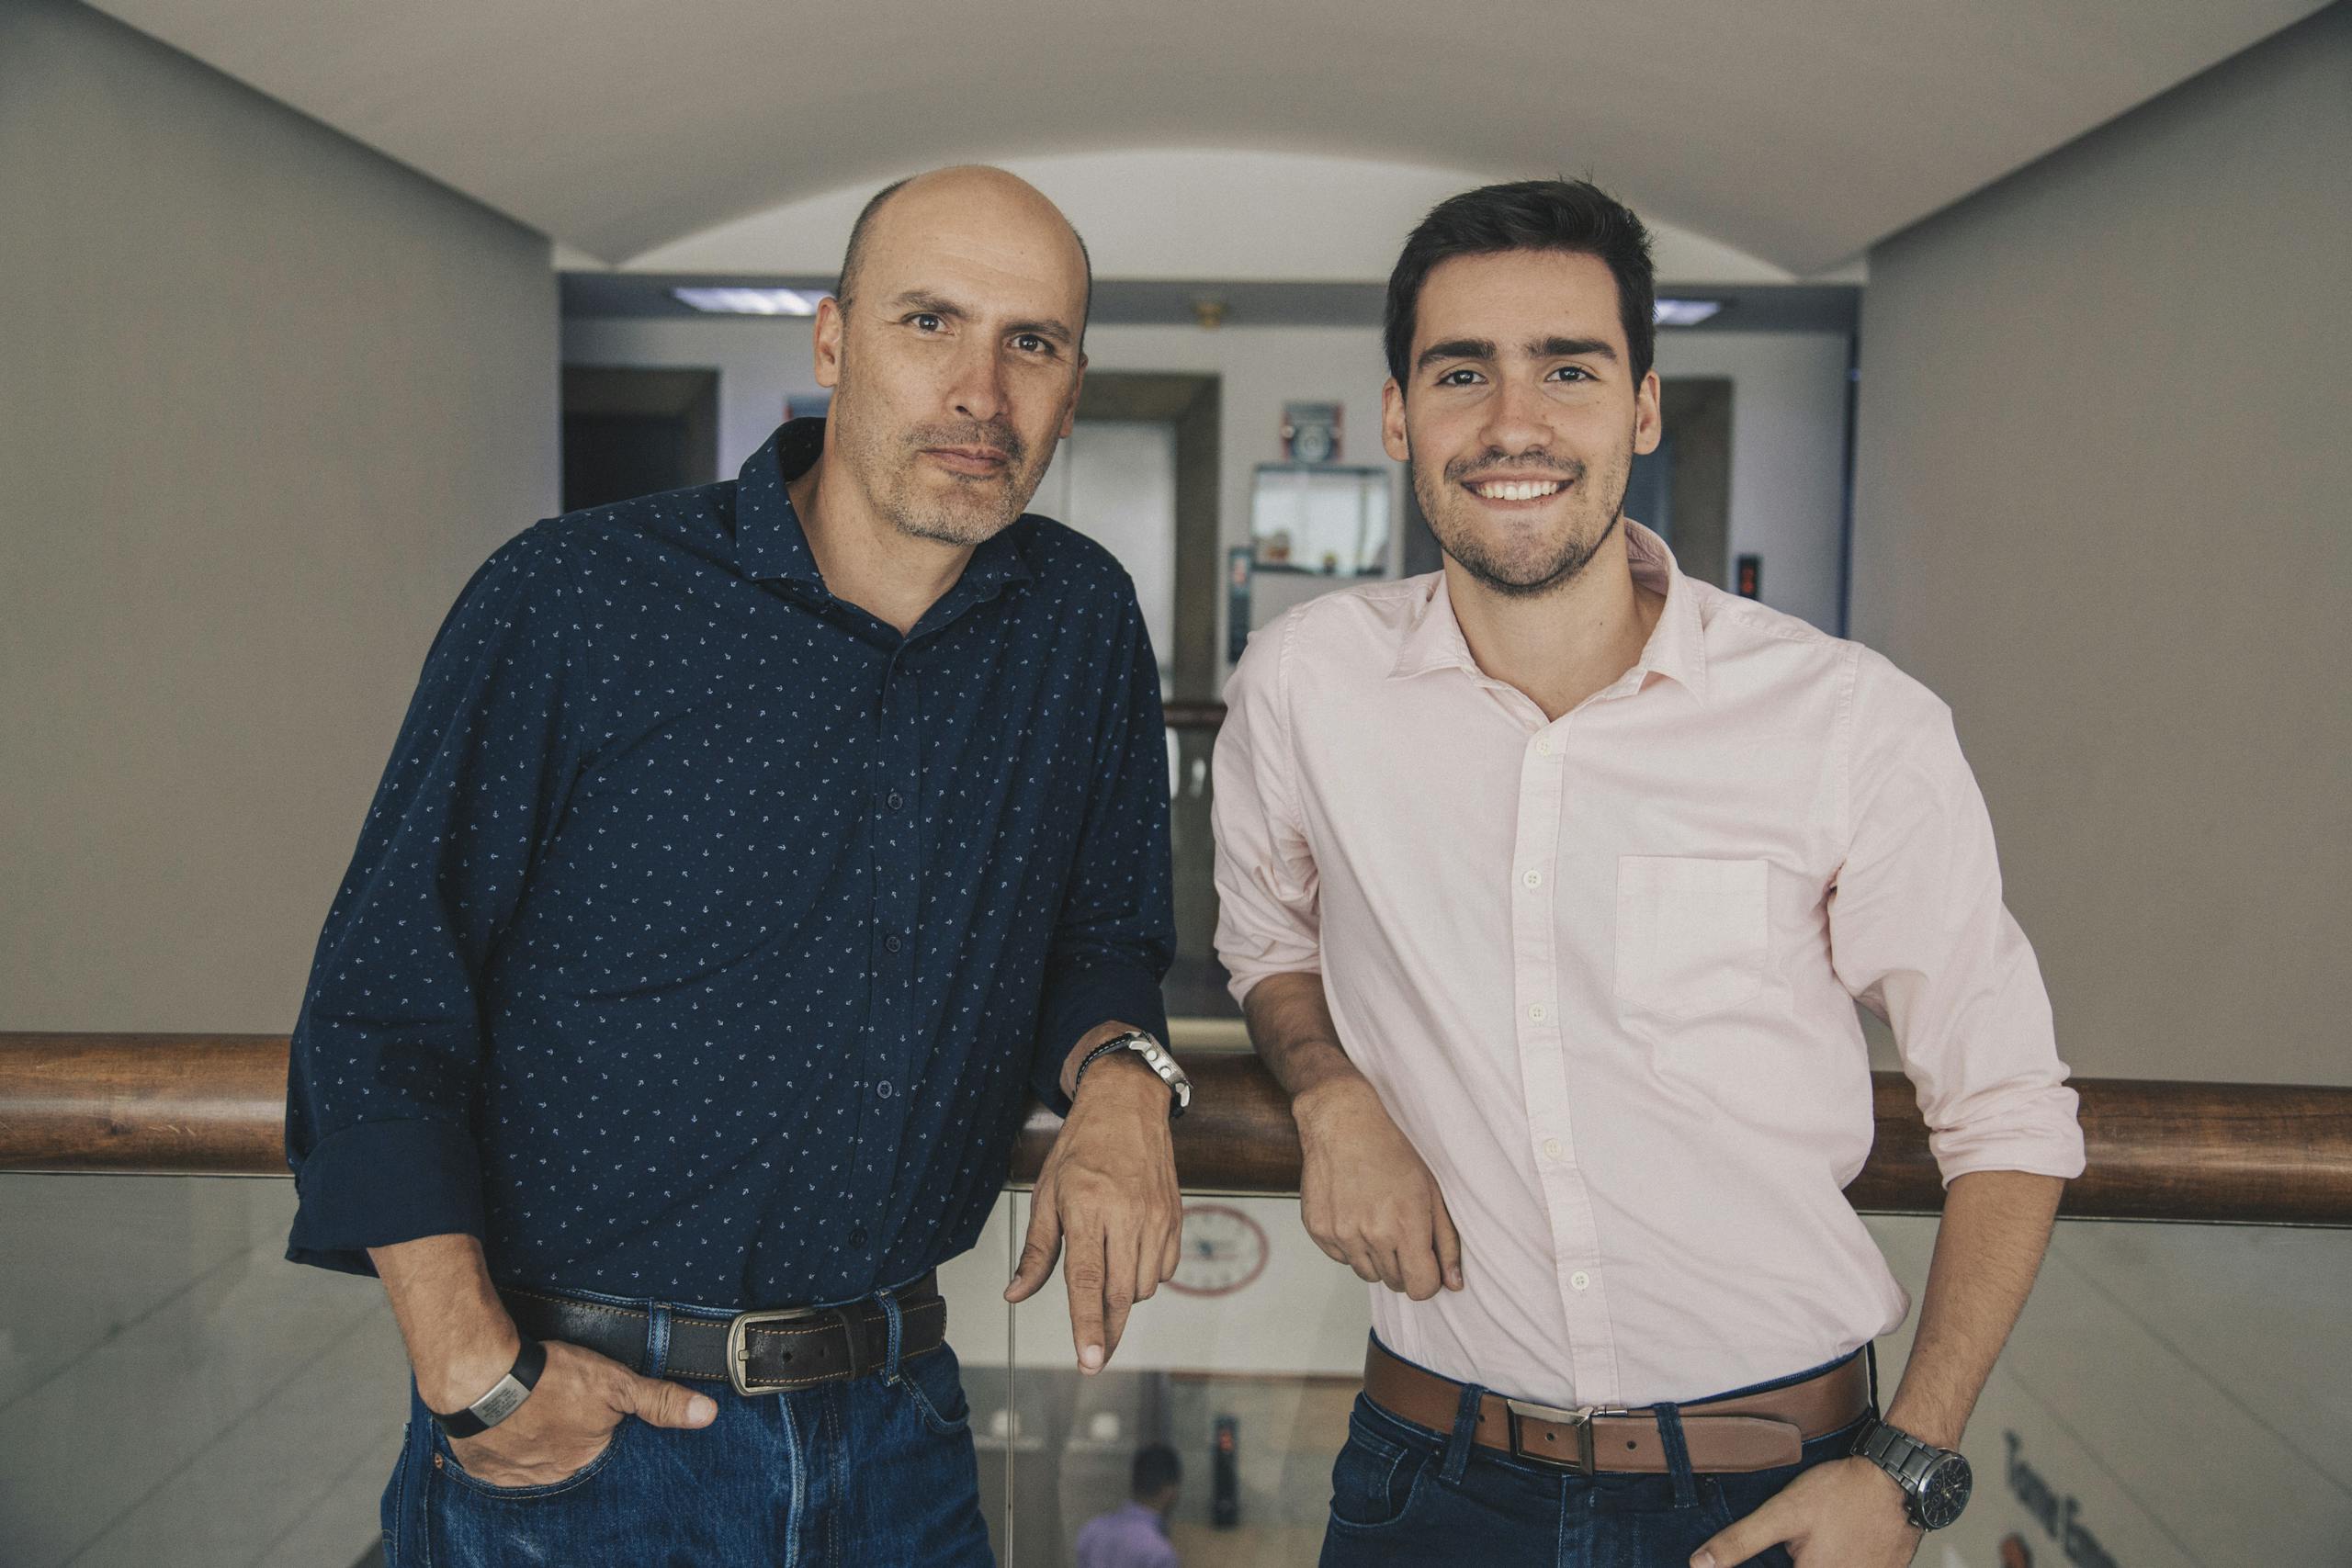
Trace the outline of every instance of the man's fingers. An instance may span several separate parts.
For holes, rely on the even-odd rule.
[[[1032,1196],[1031,1217],[1020,1259],[1004,1295],[1008,1302],[1017,1303],[1035,1294],[1050,1277],[1060,1244],[1060,1225],[1058,1213],[1049,1194],[1041,1190]]]
[[[1069,1235],[1063,1269],[1075,1345],[1081,1371],[1090,1373],[1099,1371],[1107,1358],[1103,1316],[1103,1297],[1107,1266],[1102,1236],[1091,1232]]]
[[[630,1412],[652,1426],[677,1428],[693,1428],[708,1426],[717,1415],[717,1405],[710,1397],[691,1391],[679,1384],[631,1374],[624,1387]]]
[[[1438,1292],[1442,1283],[1442,1270],[1434,1247],[1424,1244],[1410,1244],[1401,1249],[1398,1259],[1404,1294],[1415,1302],[1429,1300]]]
[[[1690,1559],[1691,1568],[1736,1568],[1770,1547],[1786,1541],[1792,1531],[1782,1524],[1783,1514],[1777,1497],[1723,1530],[1702,1546]]]
[[[1137,1295],[1135,1282],[1139,1267],[1132,1236],[1114,1235],[1106,1237],[1105,1302],[1103,1353],[1104,1362],[1114,1353]]]
[[[1432,1180],[1433,1221],[1437,1261],[1444,1288],[1458,1292],[1464,1288],[1461,1242],[1442,1198]]]
[[[1182,1261],[1182,1238],[1181,1225],[1169,1232],[1162,1247],[1159,1262],[1159,1278],[1162,1282],[1171,1279]]]

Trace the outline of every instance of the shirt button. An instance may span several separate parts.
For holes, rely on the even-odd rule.
[[[1574,1289],[1580,1292],[1586,1291],[1591,1283],[1590,1277],[1586,1271],[1578,1270],[1571,1274],[1569,1282]]]
[[[1543,1145],[1543,1152],[1546,1157],[1556,1160],[1562,1156],[1562,1146],[1557,1139],[1546,1139]]]
[[[868,1239],[868,1232],[865,1226],[859,1225],[853,1229],[848,1238],[852,1246],[863,1247]]]
[[[1522,879],[1524,886],[1531,889],[1540,887],[1543,879],[1540,872],[1532,869],[1524,873]]]
[[[1550,755],[1554,747],[1550,738],[1546,737],[1538,739],[1535,748],[1539,755]]]
[[[1531,1020],[1540,1022],[1546,1017],[1546,1008],[1541,1003],[1534,1003],[1529,1007],[1528,1013]]]
[[[883,1081],[876,1086],[876,1092],[878,1097],[886,1100],[891,1097],[894,1091],[893,1087],[888,1081]]]
[[[904,804],[902,795],[894,791],[887,795],[885,804],[887,809],[893,811],[899,810]]]
[[[901,939],[896,934],[886,935],[885,943],[886,950],[892,953],[897,953],[901,950],[902,944]]]

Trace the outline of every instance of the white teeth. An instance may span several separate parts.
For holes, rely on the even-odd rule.
[[[1476,486],[1477,492],[1487,499],[1508,501],[1521,501],[1545,497],[1557,492],[1562,485],[1557,481],[1491,481]]]

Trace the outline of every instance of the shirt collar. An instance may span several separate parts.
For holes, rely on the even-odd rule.
[[[741,468],[735,493],[736,546],[740,568],[752,579],[790,581],[822,590],[822,577],[786,486],[807,472],[822,452],[825,420],[805,417],[783,423]],[[989,597],[1006,583],[1028,581],[1033,574],[1009,526],[976,547],[953,592],[968,601]]]
[[[1680,572],[1671,550],[1657,534],[1628,518],[1624,521],[1631,572],[1636,584],[1665,596],[1665,605],[1635,667],[1670,678],[1702,700],[1706,696],[1708,671],[1703,620],[1697,586]]]
[[[1657,622],[1630,675],[1647,671],[1671,678],[1703,700],[1707,672],[1702,623],[1696,588],[1679,572],[1670,550],[1657,535],[1628,518],[1623,521],[1631,571],[1635,584],[1664,595],[1666,603]],[[1451,607],[1448,580],[1442,571],[1434,575],[1430,591],[1403,640],[1390,678],[1408,678],[1442,669],[1458,668],[1483,678]]]

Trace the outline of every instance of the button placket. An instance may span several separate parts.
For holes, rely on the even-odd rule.
[[[1577,1157],[1567,1085],[1570,1063],[1557,994],[1560,985],[1556,887],[1545,891],[1556,865],[1568,784],[1566,739],[1556,726],[1535,734],[1522,754],[1519,816],[1511,859],[1521,890],[1511,902],[1519,1054],[1528,1100],[1530,1142],[1550,1225],[1563,1313],[1569,1332],[1570,1374],[1578,1401],[1612,1402],[1617,1393],[1613,1337],[1597,1279],[1598,1242],[1593,1204]]]

